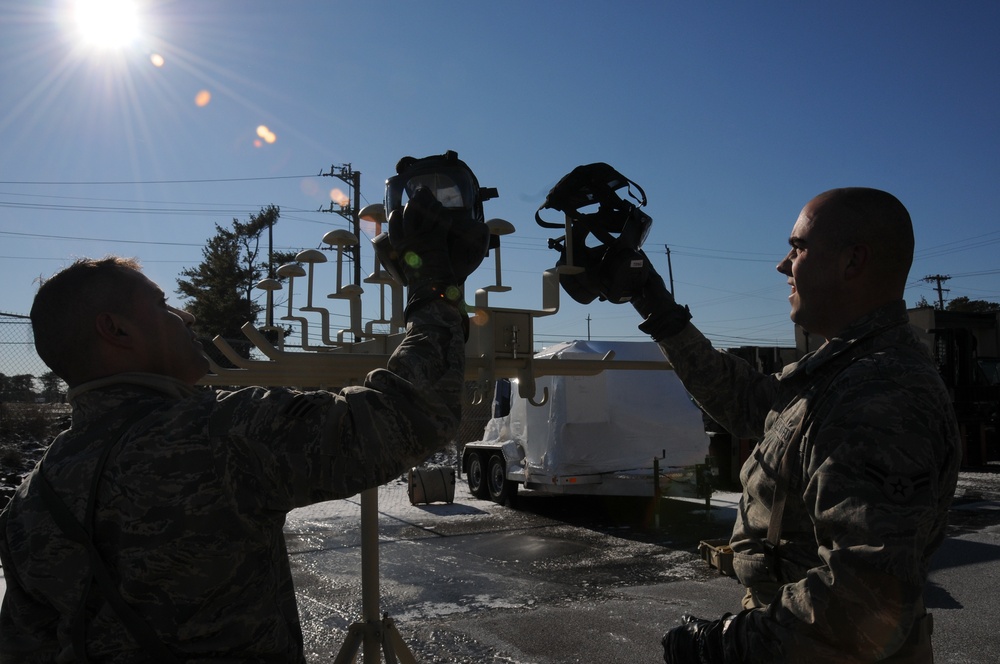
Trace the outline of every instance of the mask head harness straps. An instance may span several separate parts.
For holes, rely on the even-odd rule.
[[[563,228],[564,224],[544,221],[539,214],[544,209],[554,209],[564,212],[568,218],[566,225],[570,225],[570,219],[585,232],[590,232],[603,241],[611,240],[606,230],[619,231],[628,214],[636,206],[618,195],[618,190],[627,186],[627,194],[642,208],[647,202],[645,193],[641,187],[606,163],[599,162],[576,167],[551,189],[542,205],[535,213],[535,221],[543,228]],[[590,214],[582,213],[579,209],[599,204],[598,211]],[[638,196],[631,190],[634,186]]]
[[[599,162],[579,166],[563,177],[549,192],[544,202],[535,213],[535,220],[543,228],[563,228],[566,234],[561,238],[549,240],[549,247],[561,251],[557,267],[560,274],[560,283],[570,296],[580,303],[587,304],[597,297],[618,303],[630,300],[638,275],[629,275],[622,271],[622,264],[632,265],[632,259],[645,260],[640,250],[652,220],[640,208],[648,203],[642,187],[605,163]],[[540,214],[543,209],[554,209],[565,213],[564,223],[546,222]],[[587,240],[591,234],[599,242],[598,246],[588,247]],[[618,193],[623,189],[631,200],[627,200]],[[596,211],[581,211],[597,205]]]

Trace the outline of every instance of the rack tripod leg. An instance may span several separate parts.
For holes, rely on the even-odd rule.
[[[351,625],[344,643],[333,664],[354,664],[358,652],[366,638],[371,639],[380,644],[385,664],[416,664],[416,660],[396,628],[394,622],[385,614],[380,622],[375,624],[367,623],[355,623]],[[367,657],[363,664],[369,664]]]
[[[385,657],[386,664],[396,664],[398,658],[399,664],[416,664],[416,660],[399,633],[392,619],[385,615],[382,622],[383,650]]]
[[[355,660],[356,655],[364,637],[366,625],[362,623],[353,623],[348,630],[347,636],[333,664],[352,664]]]
[[[363,622],[354,623],[349,627],[347,636],[333,664],[353,664],[360,648],[363,652],[363,664],[376,664],[381,650],[387,664],[417,664],[415,659],[398,632],[393,621],[384,613],[379,620],[378,531],[378,500],[377,487],[361,492],[361,534]]]

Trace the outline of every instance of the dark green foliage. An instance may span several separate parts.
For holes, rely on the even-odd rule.
[[[67,390],[67,386],[63,380],[52,371],[48,371],[37,378],[41,385],[41,390],[39,394],[46,403],[55,403],[64,402]]]
[[[241,327],[248,322],[255,323],[264,306],[259,301],[262,291],[255,290],[255,285],[269,273],[266,238],[262,247],[262,237],[278,220],[280,213],[278,206],[270,205],[251,215],[249,221],[243,222],[233,218],[232,229],[215,224],[216,232],[202,251],[203,261],[196,267],[183,270],[179,279],[177,292],[186,299],[185,308],[197,318],[195,327],[209,356],[222,366],[232,366],[211,343],[216,336],[223,336],[242,357],[249,357],[252,347],[241,332]],[[294,258],[294,253],[276,252],[273,257],[275,267]]]
[[[966,296],[959,296],[948,301],[944,308],[947,311],[980,313],[987,312],[1000,311],[1000,303],[981,300],[972,300]],[[929,307],[940,308],[935,304],[930,303],[925,296],[921,296],[914,306],[918,308],[923,307]]]
[[[33,402],[36,396],[34,385],[34,376],[30,374],[24,374],[9,376],[0,373],[0,402]]]
[[[964,295],[950,300],[946,306],[946,310],[950,311],[965,312],[990,312],[1000,310],[1000,303],[992,302],[981,300],[972,300]]]

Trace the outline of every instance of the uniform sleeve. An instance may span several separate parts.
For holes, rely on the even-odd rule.
[[[220,471],[225,475],[239,501],[279,512],[320,501],[347,497],[389,481],[453,440],[460,420],[464,377],[465,355],[461,315],[455,307],[442,303],[430,303],[411,314],[409,331],[384,368],[370,372],[361,386],[348,387],[338,392],[298,392],[282,389],[264,391],[257,387],[228,394],[221,398],[212,416],[212,428],[222,441],[218,448]]]
[[[659,342],[660,347],[688,391],[703,409],[732,434],[742,437],[759,437],[763,435],[766,417],[771,409],[778,387],[778,378],[758,372],[745,361],[729,353],[716,350],[698,329],[690,324],[679,333]]]
[[[16,530],[12,534],[8,529],[8,511],[4,510],[0,517],[0,533],[4,534],[0,545],[0,561],[3,565],[6,589],[0,609],[0,662],[15,662],[54,661],[58,650],[55,638],[59,615],[54,608],[29,594],[22,585],[14,567],[7,538],[13,536],[23,540],[27,535]]]
[[[829,391],[839,395],[824,416],[808,431],[804,443],[804,505],[812,521],[821,565],[807,571],[802,581],[785,585],[778,599],[767,608],[754,611],[747,622],[748,652],[758,654],[747,661],[872,662],[896,651],[923,610],[922,595],[931,555],[943,538],[945,516],[954,488],[957,460],[949,449],[954,436],[948,425],[952,421],[939,402],[912,386],[878,378],[853,385],[835,383]],[[778,643],[783,654],[775,659]]]

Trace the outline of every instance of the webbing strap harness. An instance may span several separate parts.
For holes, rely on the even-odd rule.
[[[604,227],[612,231],[621,232],[621,224],[614,224],[614,212],[629,211],[636,206],[618,196],[618,190],[627,187],[629,196],[638,203],[638,207],[645,206],[647,202],[645,193],[641,187],[606,163],[600,162],[579,166],[563,177],[549,192],[542,206],[536,211],[535,218],[539,225],[546,228],[562,228],[564,224],[543,221],[540,216],[541,209],[553,209],[561,211],[575,219],[593,219],[591,232],[606,234]],[[594,204],[600,205],[601,209],[598,213],[587,215],[579,212],[581,208],[587,207]],[[639,197],[632,192],[632,186],[638,191]]]
[[[907,321],[897,321],[871,331],[855,340],[850,348],[831,360],[831,368],[828,374],[808,390],[803,396],[806,401],[804,412],[789,440],[780,460],[771,507],[767,534],[762,544],[769,573],[773,581],[782,582],[780,575],[780,557],[779,553],[784,514],[789,490],[792,488],[795,468],[801,469],[801,457],[803,437],[807,429],[812,422],[818,409],[818,401],[823,398],[834,381],[852,364],[875,351],[873,339],[878,335]]]

